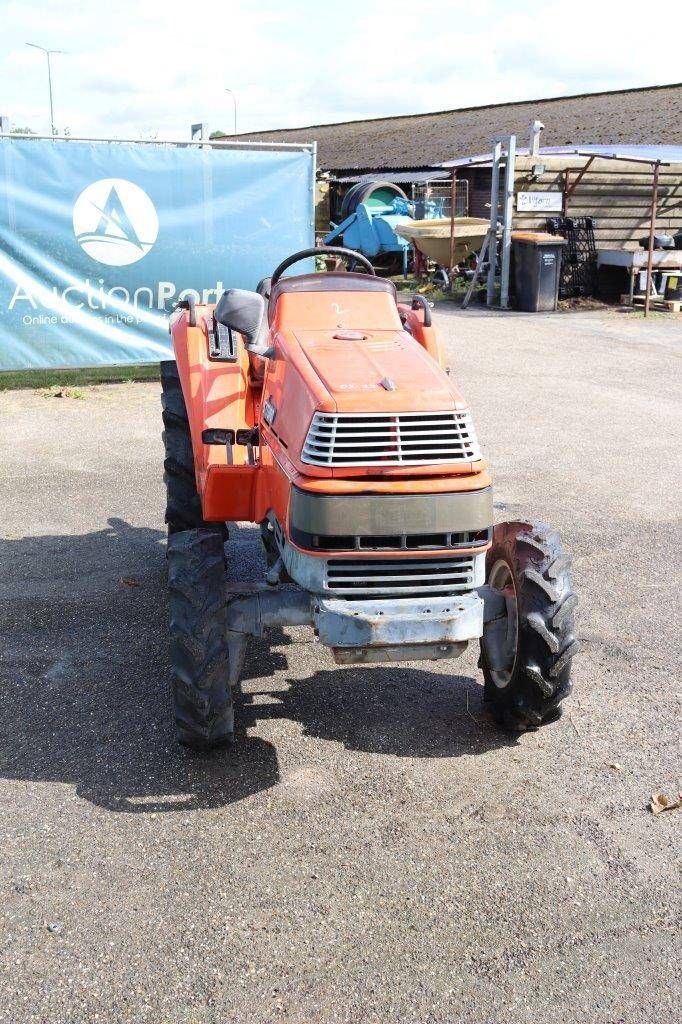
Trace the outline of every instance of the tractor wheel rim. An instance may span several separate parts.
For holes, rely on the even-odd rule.
[[[515,671],[518,648],[518,610],[516,588],[512,569],[505,560],[500,559],[493,566],[489,575],[489,586],[504,594],[506,606],[506,627],[504,631],[490,633],[486,643],[495,647],[494,663],[505,667],[494,670],[489,669],[492,680],[499,689],[507,687]]]

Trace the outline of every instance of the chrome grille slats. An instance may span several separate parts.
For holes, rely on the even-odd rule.
[[[414,597],[420,595],[445,595],[469,590],[473,587],[474,571],[474,556],[439,556],[431,558],[398,559],[382,558],[331,558],[327,559],[325,578],[327,591],[339,596],[360,597],[395,596]]]
[[[332,468],[339,467],[427,465],[480,460],[481,454],[471,417],[467,410],[446,410],[426,413],[315,413],[308,431],[301,456],[302,462],[312,465]]]

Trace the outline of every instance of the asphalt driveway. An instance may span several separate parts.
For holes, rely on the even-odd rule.
[[[557,527],[573,557],[582,651],[575,663],[575,692],[561,721],[516,740],[497,731],[484,712],[476,649],[452,663],[339,669],[306,629],[276,633],[271,649],[254,644],[248,655],[245,688],[254,695],[234,749],[208,757],[190,755],[174,741],[168,679],[159,388],[155,383],[86,387],[81,398],[51,398],[25,391],[0,393],[0,894],[0,1020],[9,1022],[326,1022],[434,1024],[608,1024],[679,1020],[679,858],[682,810],[654,816],[646,808],[652,791],[680,789],[680,348],[680,319],[602,312],[545,316],[443,312],[437,315],[494,473],[498,519],[536,517]],[[242,526],[230,544],[231,572],[240,579],[262,570],[256,532]]]

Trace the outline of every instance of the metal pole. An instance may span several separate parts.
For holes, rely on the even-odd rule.
[[[53,137],[55,134],[54,114],[53,103],[53,97],[51,73],[50,51],[48,49],[46,52],[47,61],[48,79],[50,113],[51,130]]]
[[[38,44],[26,42],[26,45],[39,50],[46,55],[48,76],[49,101],[51,133],[51,137],[54,138],[56,133],[55,129],[53,99],[53,94],[51,74],[51,55],[56,54],[62,54],[66,51],[48,49]]]
[[[499,141],[494,143],[491,191],[490,218],[490,224],[491,240],[488,254],[489,264],[487,279],[486,304],[491,307],[493,301],[496,265],[496,248],[498,213],[500,160],[502,148]]]
[[[313,244],[316,244],[316,238],[315,231],[316,227],[317,205],[317,141],[313,141],[312,146],[311,190],[312,192],[312,223],[311,223],[313,238]]]
[[[511,250],[511,235],[513,216],[513,207],[515,183],[515,159],[516,135],[511,135],[508,141],[505,174],[505,196],[503,210],[503,227],[501,253],[500,309],[507,309],[509,305],[509,285]]]
[[[451,204],[450,227],[449,269],[452,272],[454,262],[455,234],[455,215],[456,193],[456,171],[453,166],[451,177]]]
[[[650,299],[652,283],[652,271],[653,259],[654,237],[656,224],[657,208],[658,184],[660,163],[658,160],[654,165],[654,170],[652,192],[650,226],[648,250],[646,289],[644,312],[645,317],[648,316],[650,305]]]
[[[232,89],[226,87],[225,91],[231,95],[232,100],[233,104],[234,122],[233,131],[233,135],[237,135],[237,109],[236,98],[234,93]]]

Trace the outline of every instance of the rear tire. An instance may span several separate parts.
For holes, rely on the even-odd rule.
[[[232,739],[234,728],[232,696],[229,681],[229,660],[226,627],[226,611],[223,537],[219,528],[185,530],[169,535],[167,551],[168,569],[170,625],[170,655],[178,742],[197,750],[207,750],[227,744]]]
[[[204,519],[199,495],[197,490],[190,427],[176,362],[169,360],[160,362],[162,393],[163,442],[165,450],[164,469],[164,481],[166,485],[167,499],[165,519],[170,534],[189,529],[215,526],[222,531],[223,538],[227,540],[227,529],[224,524],[209,524]]]
[[[536,728],[545,722],[556,719],[561,713],[560,703],[571,691],[571,662],[578,648],[575,632],[574,610],[578,600],[571,586],[567,557],[563,554],[558,535],[544,525],[510,522],[495,526],[492,544],[486,559],[486,579],[495,589],[504,590],[507,600],[506,630],[496,632],[491,622],[486,625],[481,642],[481,662],[485,683],[484,696],[497,720],[511,731],[519,732]]]
[[[340,219],[344,220],[354,212],[360,204],[370,198],[373,193],[382,189],[389,189],[397,197],[407,199],[406,193],[397,185],[387,180],[368,182],[359,182],[352,186],[343,198],[340,211]]]

